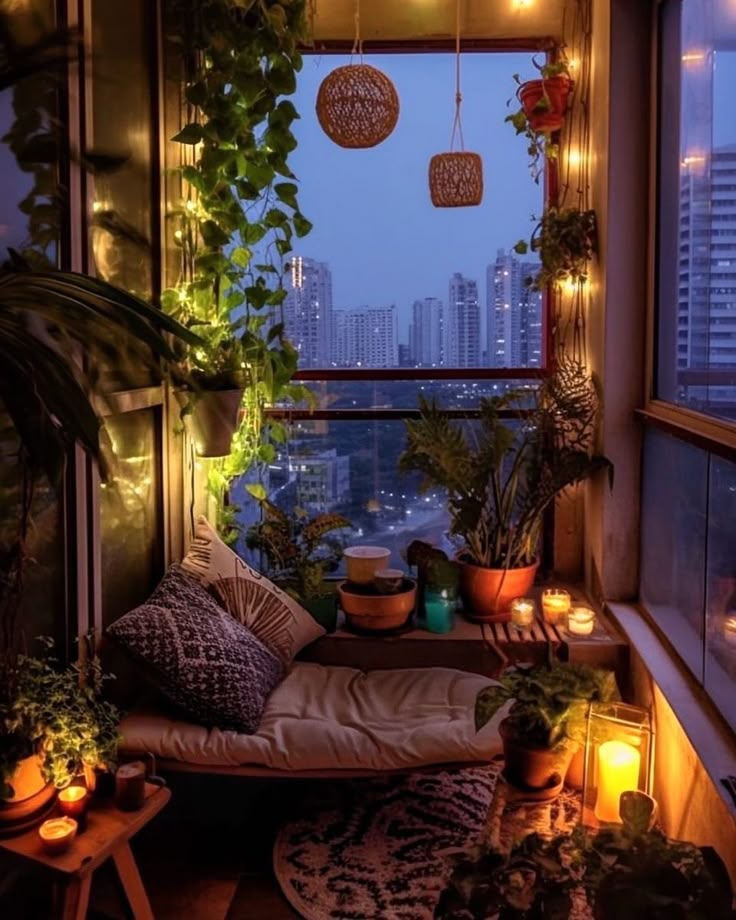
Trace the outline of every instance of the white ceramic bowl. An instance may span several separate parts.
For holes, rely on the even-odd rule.
[[[374,546],[353,546],[345,549],[343,554],[347,564],[347,575],[348,581],[358,584],[368,584],[373,582],[377,570],[386,569],[391,553],[389,548]]]

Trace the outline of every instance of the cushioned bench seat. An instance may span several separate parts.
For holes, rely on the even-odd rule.
[[[284,680],[270,694],[257,733],[250,735],[200,726],[150,712],[131,713],[122,721],[123,751],[127,754],[151,753],[171,767],[207,772],[231,772],[250,775],[357,775],[425,768],[429,766],[489,762],[501,749],[497,727],[505,712],[501,711],[478,733],[474,725],[474,706],[477,693],[491,681],[484,676],[443,668],[395,670],[364,672],[354,669],[296,662]]]

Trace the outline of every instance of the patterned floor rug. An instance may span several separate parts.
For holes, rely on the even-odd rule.
[[[474,843],[484,830],[499,768],[495,766],[336,784],[322,801],[309,800],[303,813],[281,829],[274,844],[274,872],[286,899],[307,920],[429,920],[452,871],[450,853]]]

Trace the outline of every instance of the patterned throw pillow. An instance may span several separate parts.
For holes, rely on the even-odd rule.
[[[107,634],[124,647],[131,656],[143,664],[164,695],[200,723],[249,734],[257,730],[267,697],[284,675],[282,662],[258,638],[219,607],[201,584],[174,565],[146,603],[124,615],[108,628]]]
[[[207,587],[222,606],[268,646],[288,665],[300,650],[326,632],[301,605],[267,578],[250,567],[222,541],[204,516],[199,516],[195,530],[195,534],[188,553],[181,563],[183,569]]]

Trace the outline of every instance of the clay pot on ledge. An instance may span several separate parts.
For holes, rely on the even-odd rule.
[[[340,604],[349,626],[360,631],[375,632],[389,631],[403,627],[414,612],[416,600],[416,583],[413,579],[405,578],[398,592],[383,594],[373,585],[358,584],[348,581],[343,582],[338,585]]]
[[[507,717],[498,726],[503,745],[505,764],[503,774],[509,784],[530,798],[541,801],[553,798],[561,791],[575,748],[564,741],[553,748],[529,746],[513,732]]]
[[[52,783],[45,780],[41,768],[43,756],[36,754],[19,761],[15,771],[9,782],[15,792],[11,798],[0,800],[0,837],[19,833],[41,821],[53,806],[57,790]]]
[[[548,133],[559,130],[562,126],[567,108],[568,98],[572,88],[572,81],[564,75],[528,81],[522,84],[517,91],[517,96],[524,110],[529,126],[533,131],[541,133]],[[549,108],[537,109],[538,105],[545,95],[549,101]]]
[[[513,599],[527,595],[533,584],[539,562],[535,561],[531,565],[519,568],[497,569],[480,566],[464,561],[459,554],[460,570],[459,588],[466,618],[473,622],[507,622],[511,619],[510,606]]]
[[[230,454],[233,436],[238,426],[240,408],[245,388],[233,388],[217,390],[204,390],[192,396],[192,408],[189,417],[191,434],[198,457],[222,457]]]

